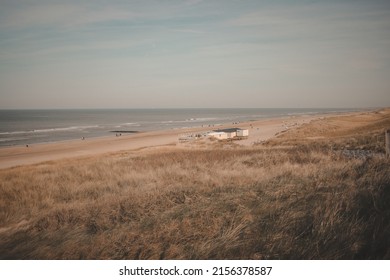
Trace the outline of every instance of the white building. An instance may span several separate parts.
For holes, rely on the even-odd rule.
[[[188,133],[179,135],[179,141],[183,142],[185,141],[189,141],[199,139],[205,137],[212,137],[219,140],[232,139],[236,139],[238,140],[243,138],[241,137],[248,137],[249,135],[249,130],[247,129],[233,128],[228,128],[226,129],[221,129],[213,131],[208,132],[192,133]]]
[[[235,131],[223,131],[227,134],[227,138],[229,139],[233,138],[237,136],[237,132]]]
[[[209,133],[208,132],[208,137],[213,137],[219,140],[228,139],[228,137],[227,133],[220,131],[214,131]]]
[[[249,130],[247,129],[238,129],[237,132],[237,136],[240,137],[248,137],[249,135]]]
[[[248,129],[234,128],[228,128],[226,129],[222,129],[214,131],[217,132],[223,132],[227,134],[227,138],[230,139],[232,139],[236,137],[248,137],[249,135],[249,131]]]
[[[249,135],[249,131],[248,129],[232,128],[228,128],[226,129],[222,129],[216,130],[212,132],[208,133],[208,135],[213,136],[218,139],[233,139],[237,137],[248,137]]]

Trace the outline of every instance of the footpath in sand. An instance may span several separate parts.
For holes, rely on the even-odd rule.
[[[100,154],[117,152],[127,150],[134,150],[142,148],[170,145],[175,146],[179,141],[179,135],[184,133],[203,132],[215,129],[238,127],[245,129],[249,129],[249,135],[248,139],[237,141],[238,144],[247,146],[267,140],[293,127],[297,127],[312,120],[324,117],[323,115],[316,115],[314,116],[294,116],[281,118],[260,120],[236,124],[227,124],[210,127],[201,127],[186,129],[174,129],[162,131],[145,132],[129,135],[94,138],[82,140],[74,140],[50,143],[34,144],[28,147],[24,146],[20,146],[0,148],[0,168],[2,169],[22,165],[33,164],[47,161],[84,156],[91,156]],[[327,116],[336,116],[328,114]]]

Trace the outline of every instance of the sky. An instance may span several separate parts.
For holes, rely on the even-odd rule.
[[[390,0],[290,1],[233,0],[131,1],[38,0],[34,1],[0,0],[0,109],[87,108],[325,108],[390,107]]]

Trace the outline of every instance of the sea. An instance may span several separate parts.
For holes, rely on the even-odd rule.
[[[358,111],[363,109],[305,108],[294,109],[284,108],[269,109],[261,108],[205,108],[203,109],[95,109],[21,110],[0,110],[0,147],[5,147],[38,143],[54,142],[78,139],[108,136],[113,136],[121,134],[161,130],[197,127],[209,127],[229,123],[236,124],[240,122],[300,115],[310,115]]]

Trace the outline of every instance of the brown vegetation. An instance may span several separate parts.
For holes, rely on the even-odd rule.
[[[246,148],[213,143],[189,149],[171,147],[131,152],[81,159],[64,160],[8,169],[0,170],[0,258],[5,259],[390,259],[390,161],[384,156],[383,131],[390,126],[390,111],[383,110],[377,113],[322,119],[289,131],[262,145]],[[356,154],[344,151],[369,151]]]

